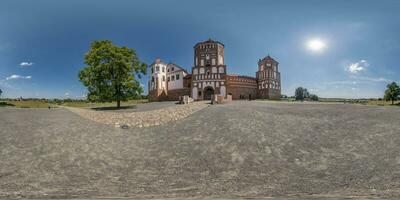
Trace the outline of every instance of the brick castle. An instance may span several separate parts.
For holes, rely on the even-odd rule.
[[[188,73],[185,69],[175,64],[162,62],[160,59],[156,59],[150,66],[151,73],[148,84],[149,101],[157,101],[178,100],[179,96],[188,95],[195,100],[206,100],[211,99],[211,95],[216,94],[224,96],[228,94],[234,99],[253,99],[257,98],[266,99],[279,99],[281,95],[281,84],[279,68],[278,67],[279,63],[269,56],[258,61],[258,70],[255,77],[227,74],[227,67],[224,61],[224,45],[220,42],[209,39],[209,40],[197,43],[194,47],[194,65],[192,68],[192,74]]]

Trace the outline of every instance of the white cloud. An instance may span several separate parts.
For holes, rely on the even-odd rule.
[[[31,66],[35,63],[31,62],[21,62],[20,65],[22,67],[26,67]]]
[[[377,78],[364,76],[352,76],[352,78],[363,81],[372,82],[391,82],[393,81],[382,77]]]
[[[369,63],[365,60],[360,60],[360,61],[355,63],[351,63],[350,65],[346,67],[346,70],[351,73],[356,74],[362,71],[365,71],[366,69],[369,65]]]
[[[71,93],[67,92],[63,95],[66,96],[68,97],[70,94]]]
[[[13,74],[15,75],[12,75],[8,77],[6,77],[6,80],[13,80],[16,79],[14,80],[19,79],[30,79],[33,77],[29,76],[24,76]]]
[[[356,81],[344,80],[342,81],[336,81],[324,82],[324,84],[331,85],[354,85],[358,83]]]

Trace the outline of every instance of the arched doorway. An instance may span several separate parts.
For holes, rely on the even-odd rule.
[[[208,86],[209,87],[204,88],[204,98],[202,99],[207,100],[211,100],[211,95],[215,94],[214,93],[214,89],[212,87]]]

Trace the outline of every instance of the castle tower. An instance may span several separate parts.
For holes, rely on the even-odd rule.
[[[258,90],[258,96],[259,98],[268,99],[280,99],[281,95],[281,86],[280,73],[278,67],[279,63],[273,59],[273,58],[268,55],[268,56],[258,61],[258,72],[257,70],[256,75]]]
[[[210,39],[203,42],[197,43],[194,47],[194,65],[192,68],[192,74],[191,95],[194,100],[201,100],[210,99],[212,94],[218,94],[226,96],[226,82],[225,78],[226,72],[226,66],[224,63],[224,44]]]
[[[156,59],[150,66],[151,73],[150,73],[148,85],[148,91],[149,100],[152,101],[157,101],[166,100],[168,92],[166,77],[167,73],[167,63],[162,62],[160,59]]]

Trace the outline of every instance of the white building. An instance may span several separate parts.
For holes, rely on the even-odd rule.
[[[186,70],[179,66],[173,63],[167,63],[163,62],[159,59],[156,59],[155,62],[150,65],[150,71],[151,71],[149,79],[149,98],[152,100],[178,100],[179,96],[185,95],[190,88],[190,79],[188,82],[188,74]]]

